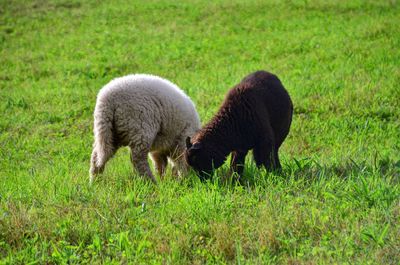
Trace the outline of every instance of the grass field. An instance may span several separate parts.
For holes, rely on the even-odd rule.
[[[167,1],[44,1],[0,0],[0,264],[81,263],[192,264],[400,264],[400,4],[396,1],[325,1],[321,0],[243,1],[228,0],[171,2]],[[278,75],[291,95],[295,108],[291,131],[280,152],[283,168],[283,174],[272,174],[255,168],[252,159],[248,159],[245,174],[248,184],[243,186],[223,181],[228,171],[227,165],[217,171],[212,182],[201,183],[193,173],[180,182],[169,176],[155,187],[133,174],[127,149],[121,149],[108,165],[104,175],[91,187],[87,181],[92,141],[92,115],[98,90],[112,78],[131,73],[152,73],[169,79],[181,87],[195,102],[203,123],[207,122],[217,110],[227,90],[248,74],[260,68]]]

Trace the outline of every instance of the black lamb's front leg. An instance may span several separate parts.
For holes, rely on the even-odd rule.
[[[244,151],[234,151],[232,152],[231,161],[231,167],[230,165],[231,173],[232,173],[236,172],[239,176],[240,177],[242,175],[244,167],[245,159],[246,156],[248,152],[248,150]]]

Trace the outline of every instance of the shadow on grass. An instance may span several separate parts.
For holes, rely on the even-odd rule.
[[[240,185],[253,187],[262,184],[263,180],[267,178],[280,181],[290,178],[296,180],[305,179],[309,182],[317,181],[322,178],[329,179],[334,177],[344,179],[368,176],[382,177],[388,177],[398,184],[400,177],[400,161],[394,161],[387,158],[381,159],[375,159],[371,162],[367,161],[358,162],[352,159],[349,159],[341,163],[336,163],[327,165],[323,165],[316,160],[311,158],[304,158],[299,160],[295,159],[283,165],[282,170],[270,172],[267,172],[264,168],[258,169],[255,165],[253,161],[249,161],[246,166],[244,173],[240,178],[237,174],[230,174],[227,168],[220,170],[214,175],[213,180],[223,185],[233,186]]]

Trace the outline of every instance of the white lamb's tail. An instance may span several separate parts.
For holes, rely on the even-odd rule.
[[[97,161],[96,165],[101,166],[113,155],[115,147],[113,141],[114,138],[113,135],[114,111],[106,107],[99,105],[98,107],[96,106],[94,121],[94,134],[95,140],[94,145],[94,149],[97,153]]]
[[[94,113],[94,142],[92,155],[91,160],[90,177],[90,181],[93,181],[94,176],[98,174],[103,172],[106,162],[112,157],[115,152],[115,148],[113,132],[114,116],[114,109],[109,106],[104,102],[97,102]]]

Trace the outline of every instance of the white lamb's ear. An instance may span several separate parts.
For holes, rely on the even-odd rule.
[[[186,145],[187,149],[191,148],[192,146],[192,144],[190,140],[190,137],[187,137],[186,140]]]

